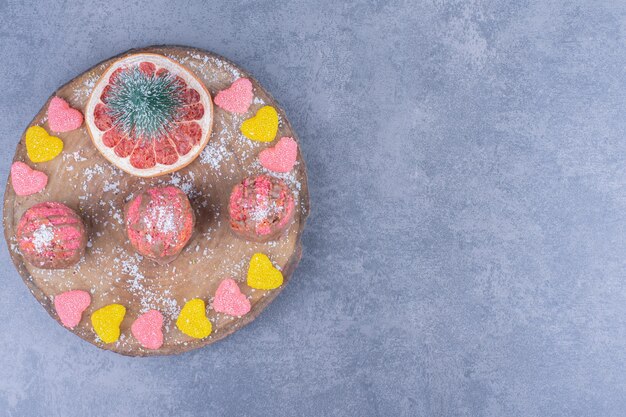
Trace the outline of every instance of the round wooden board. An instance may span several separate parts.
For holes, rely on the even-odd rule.
[[[59,321],[53,306],[54,295],[70,290],[81,289],[91,292],[92,302],[74,333],[96,346],[125,355],[138,356],[175,354],[201,347],[223,338],[250,322],[274,299],[289,280],[301,256],[300,237],[310,208],[305,165],[300,152],[295,166],[289,174],[271,173],[257,162],[258,152],[276,144],[251,141],[240,134],[239,128],[242,121],[253,116],[262,105],[271,105],[278,111],[280,123],[277,138],[288,136],[298,140],[283,111],[254,78],[224,58],[198,49],[174,46],[156,46],[129,51],[98,64],[62,87],[53,94],[67,100],[72,107],[83,110],[96,81],[113,60],[131,53],[152,52],[170,57],[189,69],[203,81],[213,97],[240,77],[250,78],[254,88],[253,104],[245,115],[235,115],[214,105],[214,122],[210,142],[194,162],[176,173],[153,178],[140,178],[124,173],[105,160],[93,145],[84,125],[78,130],[56,135],[64,141],[64,151],[52,161],[35,164],[28,159],[23,134],[13,158],[49,175],[49,181],[45,191],[26,197],[16,196],[9,179],[6,186],[4,205],[5,236],[14,263],[27,286],[52,317]],[[123,224],[123,205],[142,188],[165,184],[176,185],[188,194],[195,211],[197,222],[192,239],[178,258],[165,267],[137,255],[124,235]],[[77,210],[84,220],[89,233],[89,241],[85,256],[77,266],[64,270],[44,270],[33,267],[23,260],[14,237],[17,223],[27,209],[42,201],[60,201]],[[245,177],[264,173],[280,178],[292,189],[297,202],[294,219],[285,235],[275,242],[259,243],[244,240],[230,231],[227,206],[231,189]],[[217,287],[222,279],[233,277],[251,301],[252,310],[241,319],[217,313],[210,307]],[[207,303],[207,314],[213,325],[213,333],[200,341],[187,336],[176,328],[175,321],[184,303],[193,298],[202,298]],[[246,285],[246,275],[249,259],[256,252],[265,253],[283,273],[285,282],[280,288],[269,291],[254,290]],[[104,344],[98,339],[91,326],[90,317],[94,311],[111,303],[121,303],[128,310],[121,326],[121,337],[116,343]],[[130,326],[139,315],[150,309],[157,309],[164,314],[164,345],[158,350],[144,349],[131,334]],[[40,125],[50,132],[46,118],[48,100],[29,126]]]

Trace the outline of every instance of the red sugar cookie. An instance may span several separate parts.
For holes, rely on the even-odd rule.
[[[125,216],[126,233],[132,245],[139,253],[160,263],[168,263],[177,257],[191,237],[195,222],[195,217],[188,198],[184,192],[173,186],[150,188],[138,195],[126,205]]]
[[[229,200],[230,227],[237,233],[248,239],[263,241],[278,238],[292,220],[295,206],[293,195],[291,191],[283,181],[266,175],[262,175],[255,177],[247,177],[241,183],[234,187]]]
[[[78,263],[84,253],[87,242],[87,234],[82,220],[75,211],[61,203],[55,202],[43,202],[32,207],[25,212],[19,221],[16,232],[17,242],[21,253],[25,260],[35,267],[46,269],[61,269],[68,268]]]

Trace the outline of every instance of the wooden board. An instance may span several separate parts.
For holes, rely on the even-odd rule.
[[[285,236],[274,242],[257,243],[241,239],[230,230],[227,207],[230,190],[246,176],[268,173],[257,161],[258,152],[276,143],[253,142],[239,133],[240,124],[264,105],[274,106],[278,111],[280,122],[277,138],[288,136],[298,140],[283,111],[272,98],[250,75],[227,60],[209,52],[185,47],[157,46],[129,51],[119,56],[145,51],[162,54],[176,60],[196,74],[205,84],[213,97],[239,77],[251,78],[254,89],[254,102],[246,115],[234,115],[214,105],[214,123],[209,144],[194,162],[176,173],[148,179],[131,176],[114,167],[101,156],[92,143],[84,125],[78,130],[56,135],[64,141],[64,151],[52,161],[34,164],[27,157],[23,135],[17,146],[14,161],[21,161],[49,175],[49,184],[43,192],[27,197],[16,196],[9,180],[6,187],[4,206],[5,235],[13,261],[27,286],[52,317],[58,321],[52,302],[54,295],[68,290],[81,289],[91,292],[92,303],[73,332],[94,345],[126,355],[137,356],[174,354],[198,348],[221,339],[255,319],[286,285],[301,256],[300,237],[310,208],[305,165],[300,152],[294,169],[288,174],[270,174],[284,180],[294,193],[297,204],[294,219]],[[176,185],[188,194],[195,210],[197,221],[194,236],[179,257],[169,265],[160,266],[137,255],[126,238],[123,228],[123,205],[142,188],[164,184]],[[85,256],[77,266],[64,270],[44,270],[33,267],[24,261],[17,247],[14,235],[17,223],[27,209],[42,201],[60,201],[77,210],[84,220],[89,233],[89,241]],[[184,335],[175,326],[176,317],[186,300],[202,297],[208,305],[207,314],[213,325],[213,332],[207,339],[197,340]],[[233,277],[252,302],[252,310],[241,319],[216,313],[210,306],[218,284],[227,277]],[[285,282],[282,287],[271,291],[254,290],[246,285],[246,273],[249,259],[254,252],[264,252],[283,271]],[[110,303],[122,303],[127,309],[119,341],[104,345],[95,335],[89,318],[92,312]],[[164,345],[158,350],[145,350],[131,334],[130,327],[137,316],[149,309],[157,309],[164,314]],[[63,86],[53,94],[67,100],[71,106],[83,110],[95,83],[116,56],[97,65]],[[29,126],[40,125],[50,131],[46,122],[47,101]]]

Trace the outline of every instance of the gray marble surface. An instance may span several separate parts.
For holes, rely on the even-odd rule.
[[[11,265],[6,247],[0,251],[0,416],[578,416],[626,416],[626,3],[618,1],[571,2],[519,1],[352,2],[322,1],[110,1],[91,6],[85,2],[28,2],[0,0],[0,175],[6,179],[15,145],[24,127],[55,88],[99,61],[132,47],[166,43],[196,46],[220,53],[252,72],[283,106],[300,137],[309,172],[312,212],[304,238],[304,258],[291,283],[257,321],[218,344],[176,357],[133,359],[98,350],[57,325],[32,297]]]

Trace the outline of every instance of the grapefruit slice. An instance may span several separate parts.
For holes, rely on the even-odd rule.
[[[207,144],[210,136],[213,119],[213,107],[210,94],[204,84],[190,71],[176,62],[162,55],[147,53],[125,56],[111,64],[94,87],[85,110],[86,125],[94,144],[104,157],[120,169],[138,177],[152,177],[179,170],[192,162]]]

